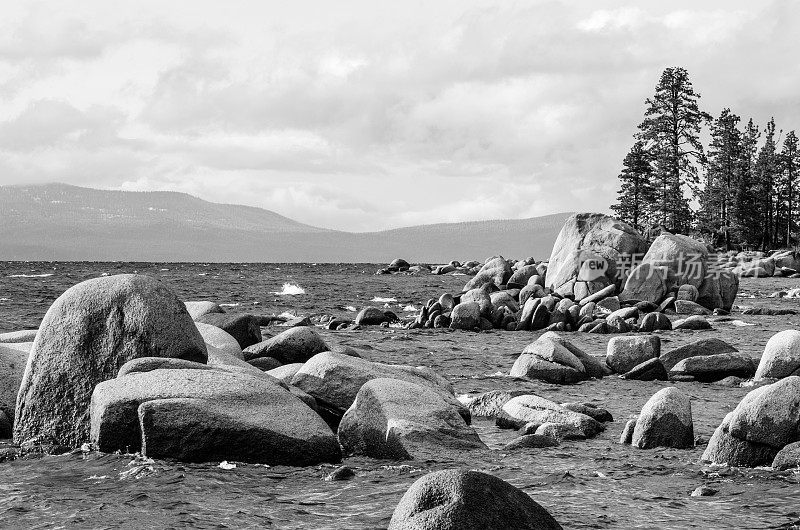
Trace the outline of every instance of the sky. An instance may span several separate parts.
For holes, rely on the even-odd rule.
[[[773,115],[780,130],[800,129],[800,11],[794,1],[508,1],[459,0],[386,2],[382,1],[110,1],[48,2],[5,0],[0,25],[0,185],[57,182],[107,189],[183,191],[211,201],[263,207],[308,224],[350,231],[368,231],[428,223],[530,217],[566,211],[608,211],[616,195],[618,171],[662,70],[672,65],[687,68],[703,109],[717,116],[723,107],[763,124]]]

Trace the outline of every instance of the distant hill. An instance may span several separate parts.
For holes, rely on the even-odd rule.
[[[184,193],[168,192],[138,192],[99,190],[59,184],[31,186],[0,186],[0,260],[171,261],[238,262],[361,262],[384,263],[400,256],[411,262],[446,262],[452,259],[481,259],[494,254],[520,258],[530,256],[540,259],[548,257],[553,243],[568,213],[518,220],[500,220],[426,225],[367,233],[353,233],[323,229],[303,224],[268,210],[246,206],[211,203]]]

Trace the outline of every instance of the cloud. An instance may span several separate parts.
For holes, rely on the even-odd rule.
[[[418,223],[542,215],[567,210],[606,211],[615,197],[617,172],[660,73],[666,66],[685,66],[703,97],[701,106],[715,114],[725,105],[762,123],[773,114],[786,130],[800,123],[799,73],[785,63],[795,52],[800,15],[789,0],[755,4],[743,1],[644,3],[604,1],[506,3],[483,0],[451,0],[421,5],[350,0],[346,8],[319,1],[284,3],[240,0],[223,4],[207,0],[118,4],[96,0],[67,6],[52,2],[11,2],[0,24],[0,184],[57,181],[110,188],[178,190],[211,200],[265,207],[307,223],[352,230],[371,230]]]

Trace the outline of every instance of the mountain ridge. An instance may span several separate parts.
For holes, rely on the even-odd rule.
[[[525,219],[506,219],[433,224],[394,228],[373,232],[346,232],[307,225],[272,211],[258,207],[210,202],[183,192],[102,190],[55,183],[51,184],[0,186],[0,259],[39,261],[75,260],[86,261],[323,262],[362,262],[385,263],[398,256],[416,262],[445,262],[454,259],[479,259],[496,254],[522,258],[531,255],[546,257],[569,212]]]

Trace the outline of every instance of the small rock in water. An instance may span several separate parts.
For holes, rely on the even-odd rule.
[[[236,468],[238,466],[234,463],[230,463],[226,461],[222,461],[219,465],[219,469],[220,468],[224,470],[231,470]]]
[[[719,492],[718,490],[708,487],[704,486],[700,486],[694,490],[691,494],[692,497],[705,496],[712,496]]]
[[[325,477],[325,481],[340,481],[347,480],[355,476],[354,470],[348,466],[341,466],[329,474]]]

